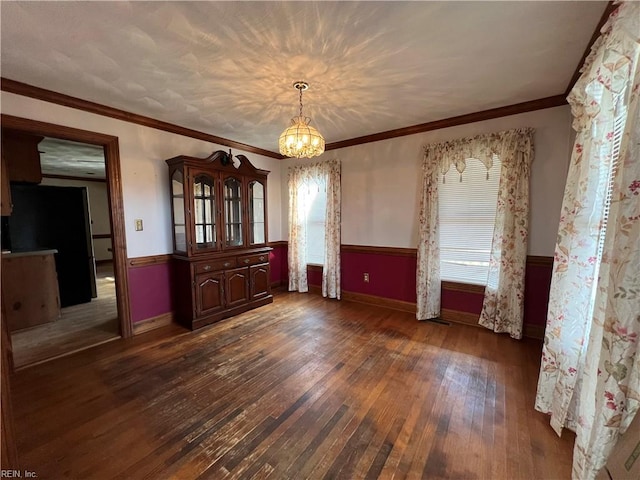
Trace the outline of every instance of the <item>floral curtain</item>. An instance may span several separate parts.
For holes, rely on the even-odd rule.
[[[497,209],[496,225],[493,238],[489,276],[480,323],[497,331],[506,331],[517,338],[521,337],[523,316],[522,301],[524,294],[524,267],[526,259],[528,229],[529,189],[528,191],[530,164],[533,158],[533,128],[524,128],[459,139],[425,146],[423,165],[423,183],[420,214],[417,279],[417,318],[421,320],[439,317],[441,294],[439,241],[438,196],[438,183],[441,175],[445,175],[452,166],[462,175],[466,167],[466,159],[475,158],[484,164],[488,171],[492,168],[494,155],[499,156],[502,164]]]
[[[640,67],[640,3],[630,2],[621,5],[604,26],[582,70],[582,74],[568,98],[572,108],[577,133],[564,197],[556,249],[545,338],[535,408],[551,415],[551,425],[559,436],[564,426],[577,432],[572,473],[574,479],[592,479],[605,464],[618,438],[628,427],[640,406],[640,126],[639,119]]]
[[[341,216],[340,205],[341,201],[340,172],[340,162],[335,160],[305,165],[300,165],[289,168],[288,177],[289,203],[289,242],[288,255],[289,291],[307,292],[308,288],[306,255],[307,239],[306,217],[310,207],[311,195],[311,190],[320,188],[326,189],[327,199],[325,225],[325,258],[323,268],[322,292],[325,297],[340,299],[340,221]]]
[[[308,287],[306,261],[305,255],[307,242],[306,213],[308,210],[308,197],[303,190],[310,179],[307,171],[300,167],[290,167],[288,173],[289,207],[288,217],[289,223],[288,265],[289,291],[308,292]]]
[[[419,225],[419,235],[417,269],[417,320],[424,320],[436,318],[440,316],[441,302],[440,259],[439,241],[438,194],[439,174],[438,161],[439,157],[435,148],[426,147],[423,165],[423,181]]]
[[[522,338],[524,307],[524,288],[528,233],[530,165],[534,155],[533,138],[534,129],[524,128],[501,133],[499,140],[499,155],[502,165],[496,215],[496,221],[492,242],[488,276],[479,324],[497,332],[506,332],[512,337],[518,339]]]
[[[326,177],[326,195],[327,199],[325,225],[325,257],[323,269],[322,294],[325,297],[341,299],[341,293],[340,250],[341,238],[341,185],[340,181],[341,175],[341,164],[334,160],[323,163],[323,167]]]

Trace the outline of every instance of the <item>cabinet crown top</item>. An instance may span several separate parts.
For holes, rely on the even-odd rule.
[[[243,174],[268,175],[269,171],[256,168],[249,160],[246,156],[241,154],[233,155],[230,150],[226,152],[222,150],[216,150],[211,155],[202,158],[183,155],[177,156],[166,160],[167,165],[185,164],[185,165],[202,167],[207,166],[221,170]]]

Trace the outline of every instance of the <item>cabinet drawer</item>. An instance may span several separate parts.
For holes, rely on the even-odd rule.
[[[197,274],[206,273],[216,271],[224,270],[236,267],[236,259],[233,257],[229,258],[198,262],[194,265],[196,275]]]
[[[242,256],[238,257],[238,266],[246,266],[258,264],[263,263],[267,263],[269,260],[269,256],[268,251],[264,253],[251,255]]]

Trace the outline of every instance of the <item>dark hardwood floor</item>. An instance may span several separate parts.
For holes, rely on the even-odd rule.
[[[411,314],[348,302],[327,301],[314,294],[277,294],[274,303],[192,333],[173,325],[127,340],[120,340],[18,372],[11,378],[21,468],[35,471],[40,479],[103,479],[336,478],[569,479],[573,436],[556,437],[549,426],[547,417],[533,410],[541,344],[527,340],[521,342],[475,327],[417,322]]]

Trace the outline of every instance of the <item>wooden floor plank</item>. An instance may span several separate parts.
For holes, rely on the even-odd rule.
[[[274,303],[191,333],[173,325],[19,371],[12,377],[18,447],[22,467],[36,472],[39,478],[79,479],[208,479],[392,478],[569,479],[573,436],[555,437],[546,417],[533,410],[541,344],[530,341],[518,342],[482,329],[458,325],[447,326],[415,321],[411,314],[356,303],[331,301],[309,294],[277,294]]]

